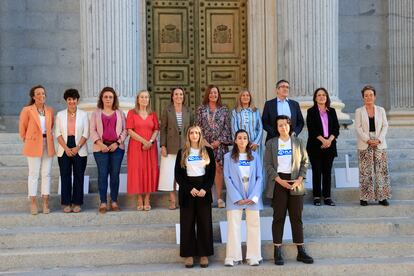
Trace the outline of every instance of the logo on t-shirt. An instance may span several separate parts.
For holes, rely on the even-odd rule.
[[[194,161],[198,161],[202,160],[202,157],[200,156],[189,156],[188,158],[188,162]]]
[[[250,164],[251,163],[247,160],[239,160],[239,166],[249,166]]]
[[[278,152],[278,156],[285,156],[292,155],[292,149],[279,149]]]

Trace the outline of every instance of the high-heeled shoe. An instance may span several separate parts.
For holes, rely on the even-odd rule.
[[[32,215],[37,215],[38,213],[38,208],[36,202],[34,205],[32,202],[30,210]]]
[[[144,211],[150,211],[151,209],[150,200],[148,199],[149,200],[144,200],[144,205],[143,207]]]
[[[176,202],[175,200],[169,200],[169,210],[173,210],[177,209]]]
[[[49,197],[46,195],[45,195],[41,198],[43,198],[43,214],[48,214],[50,213],[49,204]]]
[[[144,209],[142,198],[140,201],[138,198],[137,205],[137,211],[143,211]]]

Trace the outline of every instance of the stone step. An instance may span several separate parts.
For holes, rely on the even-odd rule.
[[[0,195],[0,212],[25,212],[28,210],[29,202],[27,198],[27,187],[25,183],[20,183],[21,186],[24,191],[23,193],[14,193],[6,194],[4,193]],[[332,199],[338,204],[354,202],[359,202],[359,188],[332,188]],[[409,200],[414,198],[414,187],[409,185],[405,186],[397,186],[392,188],[392,200]],[[161,208],[167,208],[169,197],[168,192],[157,192],[151,194],[151,203],[152,207]],[[136,205],[137,196],[123,193],[119,193],[119,203],[121,208],[134,209]],[[95,193],[84,194],[84,200],[83,209],[92,209],[97,208],[99,201],[99,196],[95,191]],[[60,210],[61,206],[61,196],[55,193],[52,193],[49,198],[51,211]],[[307,188],[307,193],[305,196],[305,202],[309,203],[313,203],[312,190]],[[39,195],[38,200],[38,206],[41,207],[41,200]],[[263,198],[265,203],[270,204],[270,202],[267,198]],[[1,183],[0,187],[4,187]],[[52,190],[57,190],[57,188]]]
[[[155,208],[148,212],[138,211],[132,209],[124,208],[121,203],[122,212],[109,212],[103,215],[97,212],[97,208],[89,209],[85,208],[81,213],[75,214],[65,214],[60,210],[53,210],[49,215],[39,214],[35,216],[29,214],[29,208],[27,203],[27,211],[22,212],[18,211],[0,213],[0,224],[2,228],[24,227],[55,226],[69,227],[80,226],[117,225],[131,224],[135,225],[158,224],[174,224],[179,222],[179,210],[168,210],[166,207],[162,208]],[[309,203],[304,203],[303,216],[303,220],[330,219],[369,219],[382,218],[384,219],[413,217],[414,211],[414,200],[390,200],[390,206],[386,207],[375,204],[364,207],[360,206],[358,202],[339,204],[335,207],[327,206],[315,206]],[[213,208],[213,222],[226,221],[226,209]],[[270,217],[274,214],[272,208],[265,204],[265,208],[260,213],[262,217]]]
[[[158,243],[161,236],[163,243],[175,244],[176,240],[175,228],[175,224],[161,224],[139,225],[127,224],[129,225],[111,225],[81,226],[63,227],[59,226],[37,227],[17,227],[0,229],[0,249],[34,248],[45,247],[60,247],[80,245],[85,245],[123,243],[139,243],[143,244]],[[343,237],[347,236],[358,237],[367,237],[371,236],[382,237],[401,235],[414,235],[414,221],[410,218],[388,218],[385,220],[380,218],[366,219],[334,219],[330,218],[328,219],[318,219],[304,220],[304,236],[308,239],[326,237]],[[213,235],[216,242],[221,242],[219,223],[213,223]]]
[[[179,246],[161,243],[151,244],[128,243],[124,244],[68,246],[64,247],[49,247],[29,249],[12,249],[0,252],[0,261],[3,270],[20,269],[84,266],[88,265],[99,266],[106,265],[179,263],[183,261],[179,256]],[[376,258],[397,257],[414,256],[414,236],[401,236],[399,237],[388,237],[385,242],[383,237],[377,238],[336,237],[332,238],[306,239],[307,252],[317,260],[322,259],[353,258]],[[223,262],[225,255],[225,245],[215,243],[215,255],[211,257],[212,261]],[[286,260],[290,262],[296,258],[296,248],[292,243],[283,247],[283,253]],[[270,241],[262,244],[262,255],[265,260],[272,259],[274,246]]]
[[[223,261],[218,261],[210,262],[208,269],[202,269],[198,267],[198,263],[193,269],[186,269],[182,263],[135,265],[120,265],[114,266],[110,265],[73,267],[69,268],[56,267],[49,269],[24,269],[8,272],[22,276],[41,275],[45,276],[56,275],[78,276],[95,275],[133,276],[138,275],[159,276],[184,276],[197,274],[202,276],[206,275],[227,276],[273,275],[282,275],[299,276],[308,275],[329,276],[333,275],[338,276],[354,276],[352,275],[383,276],[395,275],[402,276],[412,276],[414,269],[414,257],[384,258],[370,258],[352,258],[330,259],[316,259],[314,264],[310,265],[300,263],[294,260],[286,260],[284,266],[275,266],[272,260],[266,260],[257,267],[252,267],[245,264],[240,265],[230,268],[223,266]]]

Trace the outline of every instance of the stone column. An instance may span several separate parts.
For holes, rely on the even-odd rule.
[[[388,0],[389,10],[389,61],[390,65],[389,88],[390,101],[389,124],[399,126],[414,126],[414,3],[410,0]]]
[[[140,89],[146,89],[146,74],[145,25],[145,1],[127,0],[80,0],[81,25],[82,67],[82,87],[81,108],[90,111],[96,107],[97,98],[101,89],[106,86],[112,86],[118,93],[121,107],[124,111],[134,106],[136,92]]]
[[[277,34],[275,31],[277,25],[276,16],[276,2],[273,0],[250,0],[248,3],[248,36],[249,40],[248,45],[249,54],[248,52],[249,61],[248,65],[249,71],[249,88],[253,93],[255,104],[262,110],[266,100],[274,97],[274,88],[277,76]]]
[[[278,24],[278,79],[285,79],[290,82],[291,92],[290,90],[291,97],[300,102],[303,111],[313,105],[312,98],[314,90],[319,87],[324,87],[328,90],[331,100],[331,106],[337,110],[339,119],[349,119],[349,115],[345,114],[341,112],[344,106],[338,96],[338,19],[339,15],[338,4],[338,0],[298,0],[292,1],[278,0],[277,12]]]

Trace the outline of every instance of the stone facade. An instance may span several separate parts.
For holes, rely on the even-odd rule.
[[[283,20],[284,10],[292,12],[291,18],[306,18],[310,20],[325,9],[331,9],[337,16],[325,12],[326,20],[320,23],[329,24],[337,22],[338,26],[337,39],[337,53],[333,52],[330,56],[337,56],[339,60],[325,63],[333,68],[322,79],[337,79],[334,83],[324,85],[322,80],[321,85],[332,87],[334,96],[345,105],[344,112],[351,113],[362,104],[359,90],[366,84],[372,84],[378,89],[377,103],[398,114],[413,108],[408,96],[401,97],[401,93],[393,89],[393,83],[402,83],[407,87],[412,83],[413,53],[412,40],[406,39],[404,48],[391,47],[389,41],[406,37],[414,37],[413,28],[413,7],[410,1],[398,1],[398,5],[390,0],[336,0],[336,6],[328,7],[325,0],[313,0],[314,15],[307,14],[303,8],[293,6],[286,9],[287,1],[257,0],[253,6],[253,1],[248,1],[249,9],[249,85],[252,90],[257,92],[256,101],[260,103],[275,96],[272,90],[275,79],[286,75],[281,71],[286,64],[282,62],[283,58],[281,39],[285,35],[281,32],[290,19]],[[31,86],[40,83],[46,86],[48,93],[48,103],[58,109],[63,107],[62,92],[69,87],[79,88],[83,95],[89,95],[91,91],[85,92],[86,83],[82,63],[88,61],[82,38],[82,10],[80,0],[0,0],[0,115],[17,115],[22,106],[26,103],[28,91]],[[402,80],[395,77],[395,66],[390,66],[391,58],[395,64],[402,56],[402,49],[407,49],[404,66],[407,70],[400,72],[408,72]],[[132,89],[145,89],[145,59],[137,65],[141,79]],[[394,26],[400,26],[398,13],[404,13],[403,29],[397,31]],[[408,100],[408,106],[395,106],[401,100]],[[304,101],[309,98],[309,91],[302,95]],[[251,71],[252,66],[264,69]],[[122,92],[129,101],[129,92]],[[140,54],[145,53],[145,47],[141,47]],[[268,24],[275,26],[273,33]],[[293,58],[304,58],[299,54]],[[316,76],[314,72],[307,77]],[[307,65],[308,70],[313,66]]]

